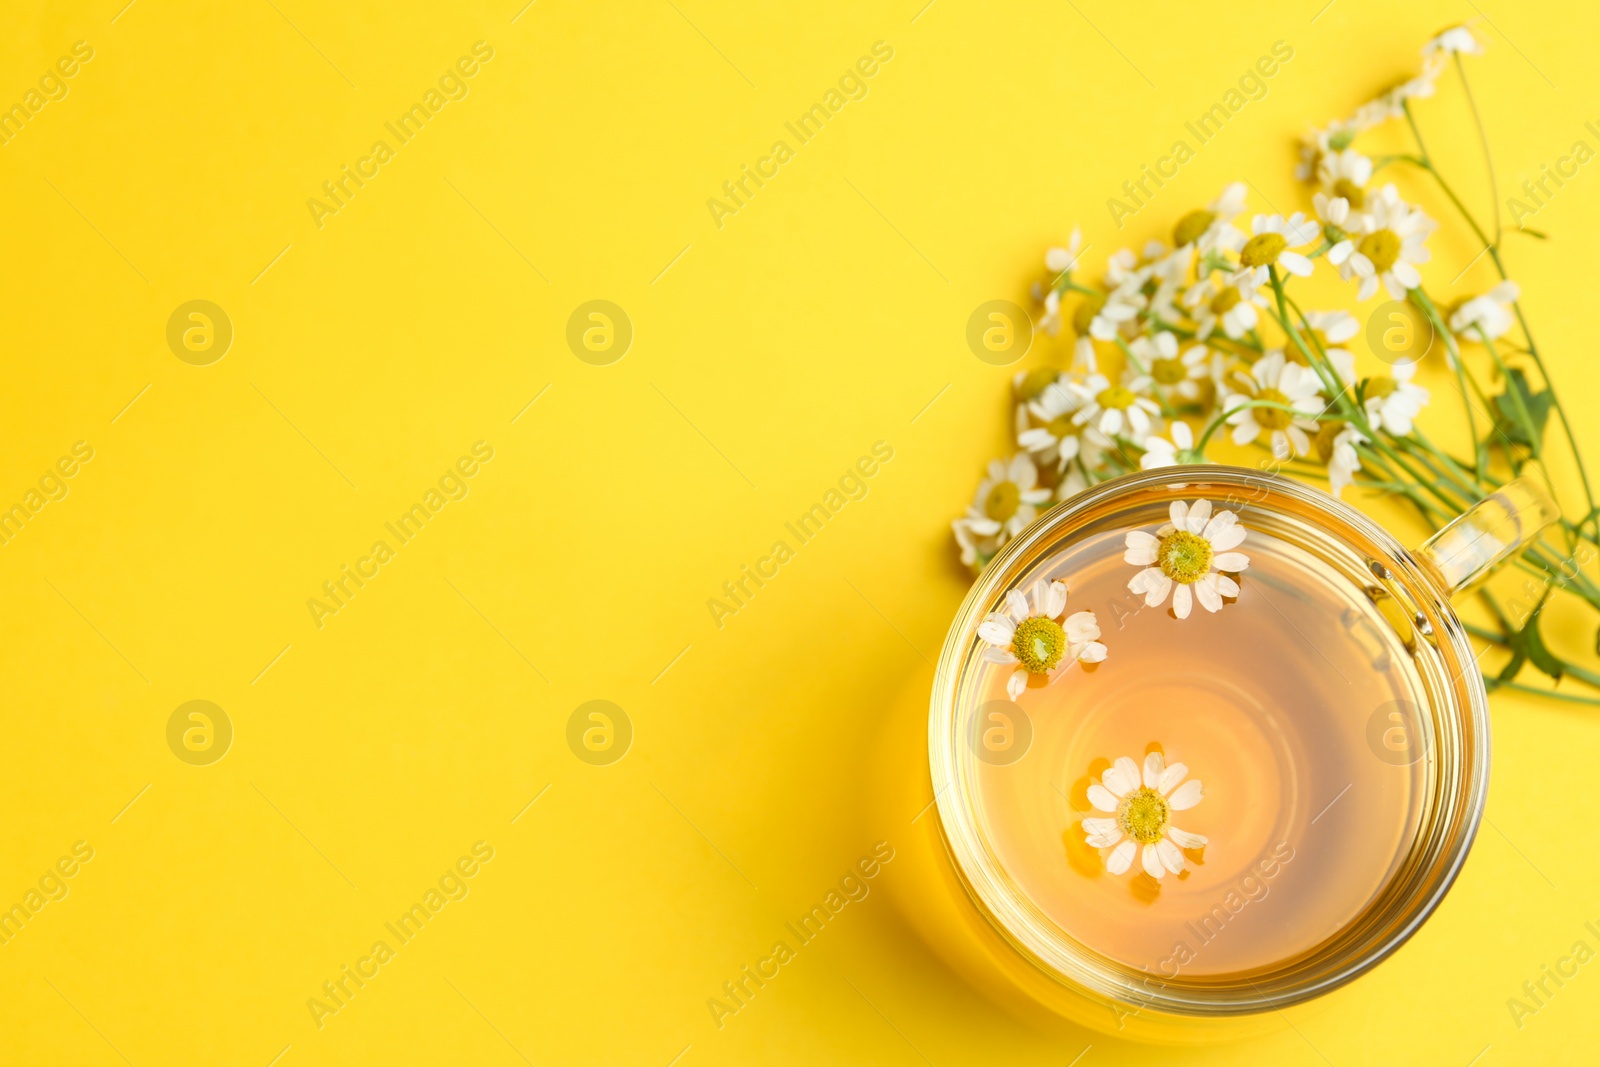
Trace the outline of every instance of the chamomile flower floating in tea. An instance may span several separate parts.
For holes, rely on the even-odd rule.
[[[1130,757],[1119,757],[1088,790],[1089,800],[1097,810],[1109,815],[1085,817],[1081,822],[1090,846],[1102,850],[1106,870],[1115,876],[1127,872],[1138,854],[1143,870],[1158,881],[1167,872],[1178,874],[1186,868],[1182,849],[1202,848],[1209,842],[1205,836],[1184,831],[1171,824],[1171,813],[1195,807],[1205,795],[1199,779],[1184,780],[1189,770],[1182,762],[1166,766],[1161,752],[1150,752],[1144,760],[1142,779],[1138,765]]]
[[[1014,589],[1007,592],[1005,611],[989,613],[978,629],[978,636],[992,646],[983,650],[984,659],[997,664],[1017,664],[1017,669],[1007,681],[1007,696],[1014,701],[1024,691],[1030,674],[1045,675],[1052,681],[1075,662],[1096,663],[1105,660],[1107,649],[1099,640],[1101,633],[1093,611],[1078,611],[1063,619],[1068,591],[1066,583],[1037,581],[1028,596]]]
[[[1207,612],[1220,611],[1224,597],[1237,597],[1241,591],[1237,583],[1223,571],[1237,573],[1248,568],[1248,556],[1233,550],[1245,541],[1246,533],[1235,512],[1222,510],[1213,515],[1211,502],[1202,498],[1191,505],[1175,500],[1169,510],[1171,522],[1162,526],[1155,534],[1133,529],[1126,534],[1124,562],[1144,568],[1129,581],[1128,590],[1144,596],[1146,606],[1159,607],[1171,592],[1173,612],[1180,619],[1187,618],[1196,599]]]

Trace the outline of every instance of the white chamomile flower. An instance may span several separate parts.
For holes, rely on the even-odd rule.
[[[1201,392],[1200,384],[1209,374],[1208,349],[1204,344],[1193,345],[1180,354],[1173,334],[1164,331],[1155,335],[1153,339],[1138,338],[1129,346],[1146,368],[1156,392],[1170,402],[1176,397],[1190,402],[1199,399]]]
[[[1449,324],[1452,331],[1472,341],[1485,337],[1492,341],[1503,335],[1516,320],[1510,305],[1520,298],[1520,288],[1514,281],[1505,280],[1485,294],[1463,301],[1449,317]]]
[[[1037,487],[1038,473],[1032,458],[1024,451],[1007,461],[991,460],[966,515],[953,522],[953,531],[962,550],[962,562],[969,566],[983,562],[1036,517],[1039,505],[1049,501],[1050,489]]]
[[[1144,453],[1140,460],[1141,469],[1146,470],[1183,463],[1194,448],[1194,438],[1191,428],[1183,421],[1175,421],[1168,427],[1167,436],[1151,435],[1143,441]]]
[[[1061,291],[1053,287],[1046,292],[1036,283],[1032,291],[1035,298],[1042,300],[1044,310],[1039,319],[1038,328],[1049,336],[1053,337],[1059,334],[1062,324],[1060,305]]]
[[[1322,349],[1345,384],[1353,384],[1355,379],[1355,355],[1343,347],[1343,343],[1356,336],[1360,329],[1360,323],[1344,309],[1325,312],[1307,311],[1306,319]]]
[[[1035,399],[1019,410],[1017,445],[1032,454],[1039,464],[1053,463],[1062,471],[1079,454],[1081,425],[1073,419],[1081,404],[1080,397],[1058,382],[1049,386]]]
[[[1052,247],[1047,250],[1045,261],[1046,268],[1055,276],[1066,274],[1074,269],[1080,257],[1081,232],[1075,227],[1065,247]]]
[[[1174,244],[1180,248],[1193,247],[1202,255],[1215,251],[1236,253],[1245,241],[1245,236],[1231,221],[1247,207],[1245,182],[1236,182],[1229,185],[1219,198],[1205,208],[1192,211],[1180,219],[1174,230]]]
[[[1120,434],[1126,427],[1130,436],[1141,438],[1150,432],[1153,417],[1159,417],[1160,406],[1146,394],[1153,382],[1146,374],[1128,378],[1126,385],[1113,385],[1104,374],[1092,374],[1085,383],[1072,382],[1068,386],[1080,400],[1081,406],[1073,418],[1078,424],[1090,426],[1109,436]]]
[[[1265,297],[1253,286],[1208,277],[1191,288],[1183,299],[1197,325],[1196,339],[1204,341],[1220,326],[1228,337],[1236,340],[1243,337],[1256,327],[1259,321],[1259,308],[1268,306]]]
[[[1143,278],[1112,288],[1109,292],[1086,295],[1074,313],[1073,325],[1080,338],[1086,335],[1100,341],[1110,341],[1116,337],[1124,324],[1133,320],[1146,305],[1146,298],[1142,292]]]
[[[1007,697],[1015,702],[1026,687],[1030,674],[1045,675],[1052,682],[1075,662],[1096,663],[1104,660],[1107,652],[1093,611],[1079,611],[1063,619],[1069,587],[1062,581],[1037,580],[1027,596],[1015,589],[1007,591],[1004,610],[988,614],[978,628],[978,636],[990,646],[983,650],[983,658],[992,663],[1018,666],[1007,682]]]
[[[1482,54],[1483,46],[1472,34],[1467,27],[1459,25],[1448,29],[1426,43],[1422,50],[1424,57],[1434,57],[1454,53],[1475,55]]]
[[[1240,269],[1234,279],[1258,287],[1268,280],[1270,267],[1276,265],[1296,276],[1309,276],[1313,269],[1311,260],[1294,249],[1310,244],[1320,236],[1320,229],[1299,211],[1287,218],[1277,215],[1256,215],[1252,222],[1252,234],[1239,252]]]
[[[1414,419],[1429,402],[1430,394],[1428,390],[1412,381],[1416,371],[1416,362],[1404,362],[1393,365],[1393,374],[1366,379],[1364,393],[1364,405],[1369,422],[1374,429],[1382,429],[1397,437],[1403,437],[1411,433]]]
[[[1355,150],[1347,148],[1341,151],[1325,154],[1318,163],[1317,176],[1327,194],[1332,197],[1345,199],[1351,208],[1358,211],[1364,208],[1366,199],[1365,188],[1371,180],[1373,169],[1372,159]]]
[[[1016,372],[1012,380],[1014,392],[1018,403],[1024,405],[1028,402],[1039,398],[1047,388],[1063,380],[1064,376],[1063,372],[1057,368],[1048,366],[1040,366],[1029,370]]]
[[[1158,880],[1167,872],[1178,874],[1186,868],[1182,849],[1201,849],[1209,842],[1205,836],[1180,830],[1171,824],[1171,813],[1191,809],[1205,797],[1201,780],[1185,780],[1189,769],[1182,762],[1166,766],[1161,752],[1150,752],[1144,760],[1142,777],[1138,763],[1128,756],[1118,758],[1087,791],[1092,806],[1108,815],[1084,817],[1082,824],[1089,846],[1110,852],[1103,853],[1106,871],[1117,876],[1129,870],[1137,854],[1144,872]]]
[[[1422,284],[1417,265],[1428,262],[1432,255],[1425,242],[1437,225],[1419,210],[1404,203],[1390,183],[1370,202],[1366,213],[1360,216],[1355,248],[1337,268],[1344,279],[1359,278],[1358,299],[1364,301],[1376,293],[1380,280],[1394,300],[1404,299],[1408,291]]]
[[[1224,597],[1238,597],[1241,591],[1236,581],[1223,572],[1239,573],[1249,566],[1248,556],[1235,550],[1245,540],[1246,531],[1235,512],[1224,510],[1212,514],[1212,504],[1203,498],[1190,505],[1174,500],[1169,511],[1171,522],[1160,527],[1154,535],[1140,530],[1129,530],[1126,536],[1124,562],[1143,567],[1128,583],[1128,590],[1144,596],[1146,606],[1159,607],[1171,592],[1173,612],[1179,620],[1189,617],[1194,599],[1208,612],[1220,611]]]
[[[1313,197],[1314,208],[1319,218],[1323,220],[1322,230],[1324,239],[1329,245],[1326,255],[1330,263],[1337,267],[1346,261],[1355,248],[1354,238],[1349,230],[1351,223],[1351,210],[1349,201],[1343,197],[1329,197],[1326,193],[1318,192]]]
[[[1070,467],[1063,475],[1056,488],[1056,500],[1065,501],[1085,490],[1088,486],[1087,480],[1081,469],[1082,463]],[[1085,436],[1092,435],[1095,431],[1089,431]]]
[[[1274,456],[1280,460],[1290,458],[1292,448],[1295,455],[1307,455],[1311,446],[1308,432],[1317,432],[1316,416],[1325,408],[1318,396],[1320,381],[1309,367],[1287,361],[1281,350],[1273,350],[1260,357],[1249,369],[1248,376],[1254,387],[1249,396],[1230,396],[1224,401],[1223,409],[1228,410],[1248,400],[1269,401],[1283,407],[1243,407],[1228,417],[1227,422],[1234,427],[1232,437],[1235,444],[1245,445],[1267,432]]]
[[[1343,489],[1353,482],[1355,472],[1362,468],[1355,445],[1367,443],[1367,438],[1352,424],[1328,423],[1317,436],[1317,450],[1327,466],[1330,492],[1335,499],[1340,498]],[[1327,432],[1337,427],[1336,433]]]

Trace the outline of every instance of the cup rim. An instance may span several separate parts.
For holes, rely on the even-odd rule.
[[[1028,961],[1055,981],[1140,1010],[1190,1017],[1246,1015],[1276,1010],[1321,996],[1354,980],[1392,955],[1433,914],[1454,883],[1475,840],[1484,813],[1490,766],[1490,736],[1487,691],[1477,670],[1461,670],[1449,710],[1438,718],[1474,744],[1450,746],[1458,754],[1457,787],[1449,799],[1463,817],[1433,834],[1445,837],[1444,847],[1430,864],[1430,881],[1380,939],[1300,987],[1265,992],[1247,981],[1249,992],[1197,995],[1187,989],[1129,981],[1133,968],[1101,962],[1058,931],[1045,929],[1043,923],[1009,922],[1003,916],[1029,917],[1016,891],[985,852],[972,807],[958,793],[957,679],[978,619],[1003,594],[1001,580],[1014,561],[1105,500],[1138,489],[1188,484],[1253,488],[1266,485],[1347,525],[1382,549],[1393,572],[1411,586],[1430,591],[1439,617],[1433,621],[1433,641],[1449,664],[1475,664],[1467,634],[1437,578],[1387,530],[1360,511],[1304,483],[1256,469],[1220,464],[1194,464],[1129,473],[1097,484],[1050,508],[998,551],[972,585],[951,623],[935,671],[929,718],[929,764],[940,831],[956,875],[987,922]],[[1424,827],[1411,848],[1426,840]]]

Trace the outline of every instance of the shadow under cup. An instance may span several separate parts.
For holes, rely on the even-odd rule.
[[[1197,466],[1145,472],[1102,484],[1051,510],[995,558],[966,597],[938,663],[929,724],[930,767],[941,830],[954,873],[985,922],[1031,975],[1015,985],[1086,1026],[1155,1039],[1187,1034],[1206,1020],[1246,1017],[1308,1000],[1348,982],[1388,956],[1433,912],[1463,863],[1482,813],[1489,765],[1487,703],[1473,653],[1427,551],[1413,554],[1372,521],[1317,489],[1238,467]],[[1171,813],[1172,824],[1209,840],[1185,852],[1184,872],[1153,879],[1139,865],[1113,876],[1079,824],[1094,811],[1086,791],[1118,756],[1142,762],[1154,750],[1203,782],[1204,798],[1191,809]],[[1240,595],[1212,614],[1197,604],[1185,620],[1126,591],[1136,568],[1122,560],[1127,530],[1157,531],[1174,501],[1201,500],[1238,512],[1250,566],[1239,575]],[[1028,590],[1040,579],[1068,582],[1067,612],[1095,611],[1109,655],[1100,665],[1074,665],[1051,684],[1036,676],[1014,703],[1005,694],[1012,667],[986,661],[976,628],[1012,589]]]

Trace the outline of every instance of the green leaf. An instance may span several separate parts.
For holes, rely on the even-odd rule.
[[[1506,372],[1506,391],[1493,398],[1497,413],[1497,427],[1507,440],[1530,447],[1541,444],[1553,401],[1553,393],[1547,388],[1537,393],[1532,392],[1525,373],[1513,367]],[[1532,425],[1533,437],[1529,436],[1523,421],[1524,410]]]
[[[1548,240],[1548,235],[1541,231],[1526,227],[1519,227],[1517,232],[1524,233],[1537,239],[1544,240]]]
[[[1522,633],[1529,661],[1538,669],[1549,676],[1554,680],[1559,681],[1563,675],[1565,666],[1563,662],[1546,648],[1540,635],[1538,627],[1539,614],[1536,613],[1524,628]]]
[[[1566,667],[1563,661],[1548,650],[1539,631],[1539,621],[1544,607],[1552,591],[1547,588],[1543,596],[1521,629],[1511,634],[1509,638],[1509,646],[1513,654],[1511,660],[1498,676],[1498,682],[1510,682],[1527,662],[1542,672],[1557,682],[1563,677]]]

